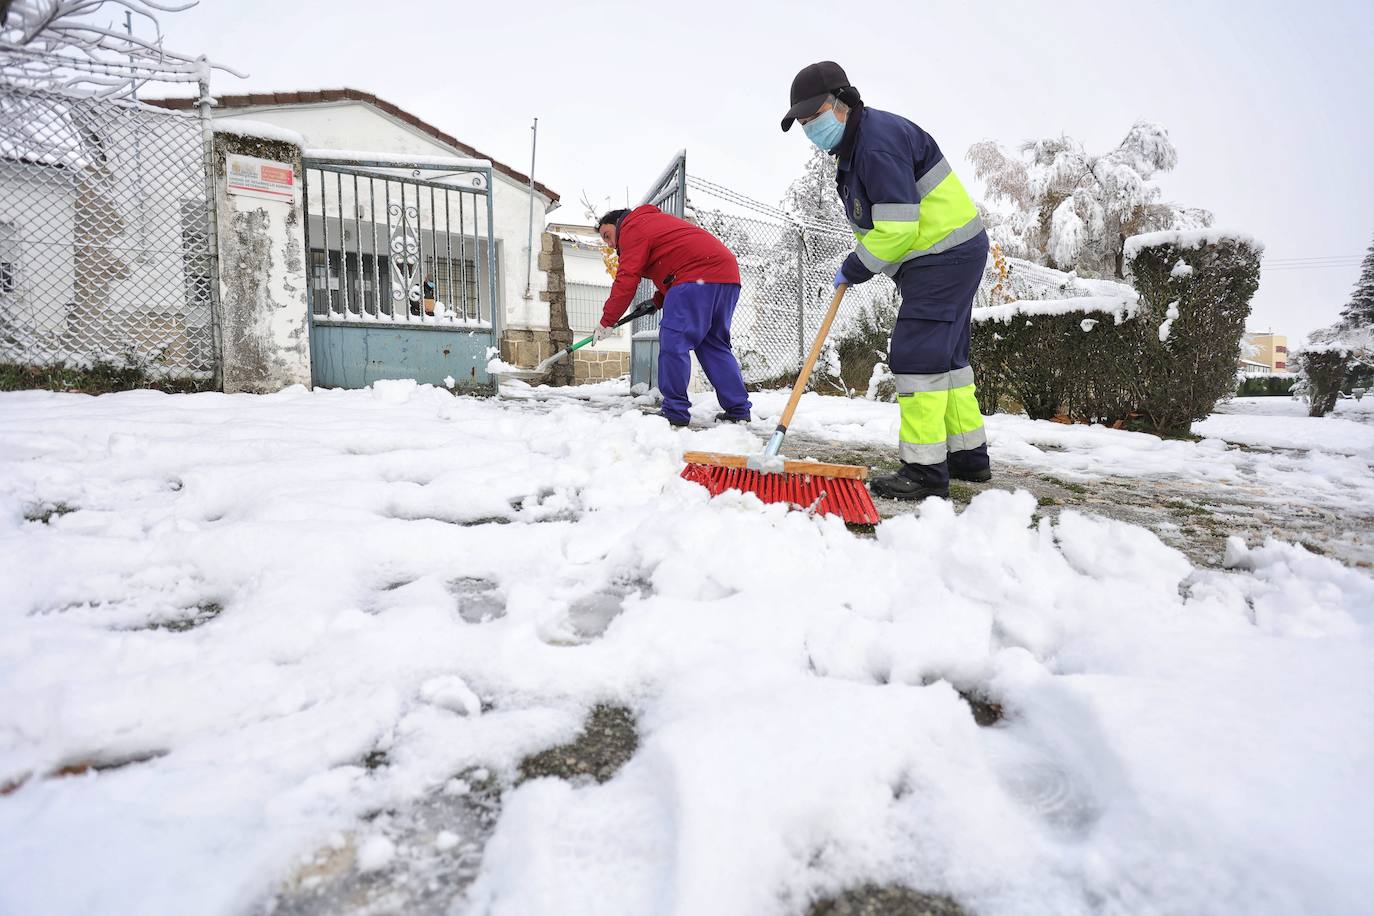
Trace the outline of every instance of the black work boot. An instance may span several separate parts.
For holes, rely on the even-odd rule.
[[[948,468],[943,462],[937,465],[904,464],[896,473],[872,479],[868,484],[874,495],[892,499],[914,501],[930,497],[949,498]]]
[[[729,414],[728,412],[722,411],[715,416],[716,422],[741,423],[747,423],[751,421],[751,416],[738,416]]]
[[[690,423],[690,419],[682,419],[674,417],[660,411],[658,415],[662,417],[674,428],[684,428],[688,427]]]
[[[981,483],[990,481],[992,477],[986,443],[972,449],[953,451],[949,453],[948,462],[949,474],[952,478],[964,481]]]

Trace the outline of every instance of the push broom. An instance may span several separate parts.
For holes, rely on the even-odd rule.
[[[786,433],[845,293],[846,285],[841,284],[837,289],[775,430],[762,454],[749,456],[707,452],[688,452],[683,455],[687,465],[681,476],[705,487],[713,497],[731,489],[753,494],[766,503],[787,503],[794,507],[824,515],[837,515],[851,524],[878,524],[879,515],[865,484],[869,469],[865,467],[783,459],[779,454]]]

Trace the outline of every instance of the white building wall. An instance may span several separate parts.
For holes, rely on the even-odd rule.
[[[307,147],[420,155],[462,155],[419,130],[361,101],[232,108],[214,112],[216,118],[242,118],[265,122],[296,131],[305,137]],[[545,289],[545,276],[534,263],[529,299],[525,297],[530,239],[530,192],[529,187],[495,171],[494,216],[494,234],[499,246],[498,283],[504,314],[504,327],[548,329],[548,310],[537,294]],[[550,200],[536,191],[534,195],[535,245],[542,230]]]

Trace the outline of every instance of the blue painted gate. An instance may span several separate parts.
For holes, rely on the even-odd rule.
[[[490,161],[396,156],[315,153],[305,159],[306,238],[310,311],[310,345],[315,386],[360,388],[380,379],[407,379],[464,390],[488,389],[487,354],[499,339],[498,260],[493,232],[492,171]]]

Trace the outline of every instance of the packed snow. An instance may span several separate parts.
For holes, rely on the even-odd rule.
[[[986,491],[961,511],[936,499],[867,535],[737,493],[714,498],[678,477],[684,449],[758,452],[786,394],[758,394],[754,426],[672,430],[620,382],[552,395],[514,383],[504,400],[478,399],[411,382],[381,382],[365,391],[289,390],[270,396],[0,394],[0,833],[0,913],[266,913],[301,864],[325,849],[368,877],[453,852],[469,831],[447,823],[416,844],[398,841],[373,814],[465,796],[484,767],[507,787],[472,885],[452,889],[452,914],[798,914],[818,898],[865,882],[949,894],[976,913],[1358,913],[1374,890],[1374,807],[1365,773],[1374,737],[1374,578],[1288,543],[1229,544],[1225,569],[1201,569],[1143,528],[1067,510],[1051,523],[1026,492]],[[988,421],[994,462],[1032,462],[1065,474],[1251,475],[1295,498],[1320,491],[1374,501],[1366,439],[1326,441],[1308,456],[1243,450],[1225,442],[1257,415],[1209,418],[1221,426],[1198,443],[997,416]],[[570,740],[597,703],[631,708],[639,735],[636,754],[605,784],[513,778],[523,757]],[[793,430],[852,442],[895,439],[896,405],[807,395]],[[980,728],[960,692],[1000,702],[1006,718]]]
[[[1133,260],[1143,249],[1165,245],[1172,245],[1179,248],[1198,248],[1233,243],[1245,245],[1262,254],[1264,245],[1248,233],[1213,227],[1206,228],[1175,229],[1144,233],[1127,238],[1124,245],[1124,256],[1127,261]]]

